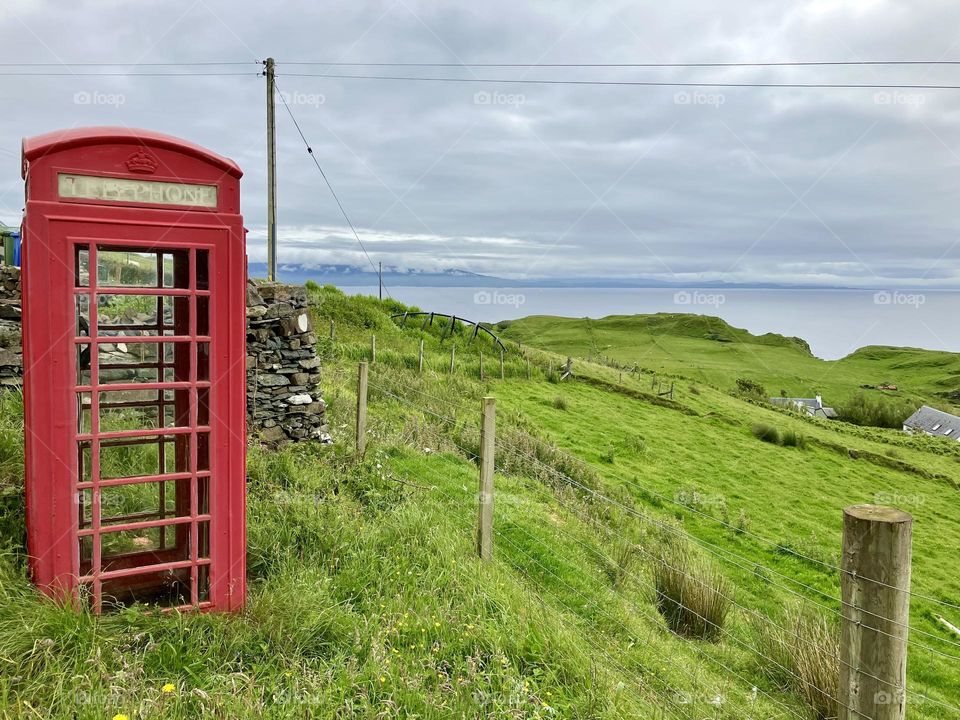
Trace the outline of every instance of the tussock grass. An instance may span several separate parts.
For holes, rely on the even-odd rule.
[[[765,676],[782,688],[798,695],[819,720],[826,720],[837,717],[838,708],[837,703],[840,666],[839,629],[822,614],[793,603],[785,609],[781,616],[773,619],[751,615],[750,624],[757,671]]]
[[[652,569],[655,591],[655,604],[671,631],[681,636],[698,640],[717,641],[722,633],[730,609],[733,586],[718,570],[696,555],[686,545],[674,543],[664,548],[662,556],[653,562]]]

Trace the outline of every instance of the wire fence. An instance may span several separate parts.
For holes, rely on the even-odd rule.
[[[590,511],[588,503],[616,509],[643,526],[688,543],[724,564],[747,573],[762,573],[772,586],[794,598],[805,607],[809,606],[843,622],[845,609],[862,613],[895,628],[954,647],[960,644],[901,621],[850,603],[794,577],[692,533],[588,485],[549,464],[516,443],[497,436],[496,473],[529,483],[527,479],[502,463],[501,453],[513,453],[575,493],[573,501],[556,492],[553,496],[561,507],[592,526],[599,537],[615,537],[634,548],[652,566],[662,566],[706,590],[717,591],[701,578],[683,568],[671,564],[669,558],[647,549]],[[479,432],[467,418],[475,414],[461,402],[397,380],[379,376],[369,387],[383,397],[441,423],[446,428],[460,427]],[[848,713],[847,717],[873,718],[862,710],[842,703],[835,688],[817,686],[728,628],[703,615],[681,599],[680,608],[711,627],[732,646],[761,659],[807,691],[815,693]],[[856,573],[795,551],[795,555],[840,576],[847,576],[945,608],[957,609],[958,605]],[[767,692],[694,642],[689,646],[707,664],[751,687],[769,702],[790,717],[806,717],[794,707]],[[758,533],[743,530],[692,505],[644,487],[643,491],[660,501],[695,514],[726,529],[734,530],[765,547],[782,548],[780,544]],[[752,620],[767,625],[802,644],[806,639],[796,630],[739,601],[733,593],[719,592],[723,600]],[[580,592],[521,546],[499,526],[494,529],[495,537],[528,559],[575,594]],[[896,681],[872,674],[837,657],[836,665],[888,687],[892,698],[906,695],[906,687]],[[925,703],[960,717],[960,707],[911,688],[911,703]],[[636,602],[618,595],[615,589],[607,585],[606,592],[627,603],[638,616],[661,627],[663,620]],[[614,565],[618,560],[571,533],[568,538],[603,563]],[[908,635],[908,646],[955,663],[959,656],[944,652]],[[655,600],[660,592],[653,581],[627,569],[623,574]],[[510,564],[537,588],[562,601],[550,587],[534,578],[516,562]],[[447,440],[465,457],[479,464],[481,456],[447,434]],[[508,524],[548,550],[557,549],[519,523]],[[674,698],[663,698],[678,712],[689,709]],[[870,630],[892,639],[901,637],[872,626]],[[596,606],[600,599],[580,595],[579,599]],[[556,447],[556,452],[579,464],[583,462]]]

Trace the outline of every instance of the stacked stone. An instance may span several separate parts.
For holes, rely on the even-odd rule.
[[[319,387],[321,361],[315,351],[317,338],[312,329],[305,288],[260,281],[249,281],[247,289],[247,398],[249,431],[265,444],[277,445],[290,441],[313,439],[326,443],[332,442],[325,416],[326,405],[322,399]]]
[[[16,389],[22,386],[23,363],[22,358],[21,309],[20,269],[12,266],[0,266],[0,389]]]

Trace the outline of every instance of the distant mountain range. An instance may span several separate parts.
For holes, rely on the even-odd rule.
[[[616,277],[560,277],[517,279],[502,278],[454,269],[438,271],[403,270],[384,267],[383,280],[386,287],[435,287],[548,288],[733,288],[768,289],[848,289],[838,286],[766,283],[730,283],[719,281],[691,282],[671,282],[646,278]],[[281,281],[301,284],[309,280],[322,284],[332,284],[338,286],[378,286],[378,275],[371,270],[347,265],[324,265],[314,266],[294,264],[280,264],[277,270]],[[249,263],[249,274],[253,277],[266,277],[266,263]]]

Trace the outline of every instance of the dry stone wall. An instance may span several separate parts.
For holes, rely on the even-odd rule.
[[[325,418],[326,407],[319,388],[321,362],[315,351],[317,338],[313,332],[305,288],[272,283],[249,281],[247,292],[247,389],[248,433],[265,444],[278,445],[291,441],[314,439],[326,443],[332,442]],[[22,355],[20,270],[14,267],[0,266],[0,388],[18,388],[22,386],[23,364]],[[119,342],[101,346],[104,353],[120,356],[133,351],[131,347]],[[136,381],[136,371],[110,370],[119,375],[112,380]],[[145,321],[145,317],[126,318],[130,321]]]
[[[23,366],[22,356],[20,268],[8,266],[0,266],[0,388],[7,387],[19,388],[22,384]]]
[[[331,439],[325,417],[326,406],[319,389],[321,362],[315,351],[317,338],[313,331],[305,288],[260,281],[249,281],[247,291],[247,400],[249,429],[264,443],[273,444],[312,438],[328,444]]]

